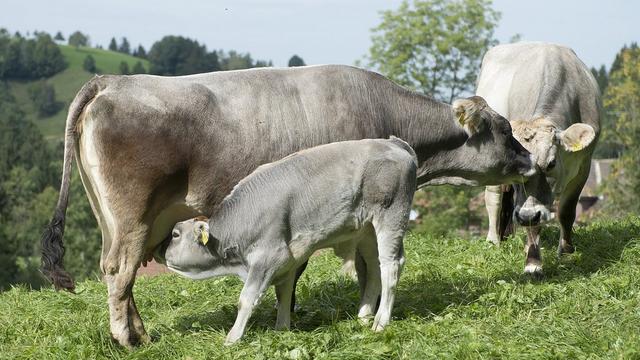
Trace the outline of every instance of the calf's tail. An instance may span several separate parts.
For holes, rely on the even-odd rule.
[[[63,167],[61,186],[58,200],[53,217],[45,229],[41,239],[42,263],[41,271],[53,284],[56,290],[63,289],[73,292],[75,288],[73,278],[64,268],[63,259],[65,252],[63,241],[66,211],[68,205],[69,191],[74,153],[79,132],[78,121],[87,104],[95,97],[99,90],[98,81],[99,77],[96,77],[83,86],[71,104],[69,110],[66,122]]]

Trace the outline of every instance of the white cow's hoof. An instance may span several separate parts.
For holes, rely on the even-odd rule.
[[[364,316],[360,316],[359,315],[358,320],[361,325],[367,326],[371,324],[372,319],[372,315],[366,315]]]
[[[224,343],[225,346],[229,346],[234,344],[238,342],[240,340],[241,336],[242,335],[236,335],[230,332],[227,336]]]
[[[372,330],[375,332],[382,332],[384,330],[385,326],[383,324],[376,321],[375,321],[372,327]]]

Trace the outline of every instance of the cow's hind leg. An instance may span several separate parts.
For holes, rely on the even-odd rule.
[[[104,262],[105,272],[105,279],[108,289],[108,300],[110,316],[110,327],[113,338],[123,346],[130,347],[143,343],[147,343],[150,339],[145,330],[133,298],[133,289],[136,272],[142,261],[144,254],[144,245],[149,231],[146,226],[140,224],[136,226],[119,226]]]
[[[380,268],[378,257],[378,252],[375,235],[372,232],[371,236],[364,237],[358,244],[358,256],[360,256],[359,262],[361,261],[364,263],[358,265],[359,270],[358,275],[361,288],[361,298],[358,317],[363,323],[368,323],[375,310],[381,289]],[[365,274],[360,273],[364,270]]]

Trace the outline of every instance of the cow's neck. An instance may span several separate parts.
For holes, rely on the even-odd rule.
[[[457,124],[451,105],[437,101],[422,95],[413,94],[402,99],[396,108],[393,130],[393,134],[405,140],[414,148],[419,160],[418,185],[423,185],[429,182],[436,183],[457,183],[452,179],[461,176],[460,172],[462,165],[458,164],[464,144],[468,137],[465,131]]]

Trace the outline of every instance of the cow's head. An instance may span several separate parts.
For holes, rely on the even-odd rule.
[[[537,225],[553,219],[553,203],[556,196],[566,191],[569,184],[577,175],[580,167],[584,162],[584,157],[589,157],[592,151],[592,144],[596,136],[594,129],[589,125],[578,123],[572,125],[564,130],[559,130],[552,122],[545,118],[541,118],[531,121],[512,121],[512,126],[515,138],[528,150],[535,155],[540,172],[531,178],[523,185],[516,186],[516,196],[514,218],[522,225]]]
[[[462,158],[456,159],[459,167],[460,178],[466,179],[460,184],[477,185],[492,185],[516,182],[523,182],[525,177],[531,176],[536,173],[535,161],[530,154],[513,136],[510,124],[507,120],[487,105],[484,99],[478,96],[453,101],[453,109],[457,123],[464,129],[468,136],[460,153]]]
[[[209,277],[208,272],[222,261],[217,254],[216,249],[217,240],[213,238],[209,231],[208,219],[204,217],[198,217],[175,224],[170,237],[163,244],[156,259],[166,264],[169,269],[185,276],[196,279]]]

